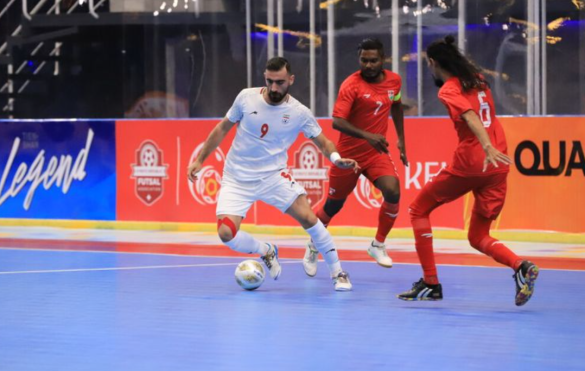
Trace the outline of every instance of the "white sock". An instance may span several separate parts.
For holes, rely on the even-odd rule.
[[[376,239],[374,239],[372,243],[373,245],[373,246],[377,247],[384,246],[384,242],[381,242]]]
[[[229,241],[223,243],[232,249],[239,252],[251,254],[258,253],[263,256],[267,253],[269,248],[268,245],[256,239],[252,236],[246,232],[241,230],[237,232],[235,237]]]
[[[336,277],[342,270],[336,249],[334,243],[330,234],[321,221],[319,219],[316,225],[306,230],[311,237],[315,247],[322,255],[329,268],[332,277]]]

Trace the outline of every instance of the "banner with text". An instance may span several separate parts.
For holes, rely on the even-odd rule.
[[[115,121],[43,121],[27,120],[25,121],[0,121],[0,218],[69,219],[100,220],[115,220],[116,169],[115,140]]]
[[[224,162],[235,133],[235,128],[207,160],[199,179],[194,185],[186,178],[186,168],[195,157],[218,120],[130,120],[117,123],[117,212],[118,220],[186,222],[214,222],[216,205]],[[502,214],[493,226],[499,229],[546,230],[569,232],[585,232],[585,200],[582,189],[585,184],[585,159],[583,153],[585,138],[585,118],[563,117],[542,117],[538,118],[502,118],[509,144],[509,154],[515,161],[509,176],[507,201]],[[390,150],[399,174],[401,185],[401,211],[395,227],[410,228],[407,209],[422,187],[435,174],[449,163],[457,142],[452,122],[447,118],[406,118],[405,123],[409,167],[403,166],[399,159],[393,128],[389,130]],[[325,201],[328,190],[328,172],[331,165],[312,142],[301,135],[290,149],[288,163],[291,175],[306,188],[310,202],[315,207]],[[341,212],[334,218],[332,225],[375,227],[382,195],[372,184],[362,177]],[[431,216],[433,226],[446,228],[463,229],[468,222],[473,204],[473,196],[467,195],[434,211]],[[296,221],[260,201],[249,212],[244,222],[271,225],[296,225]],[[339,133],[331,128],[331,119],[320,119],[325,135],[336,143]]]

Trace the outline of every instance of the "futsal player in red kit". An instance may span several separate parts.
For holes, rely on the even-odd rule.
[[[400,186],[395,166],[389,154],[387,136],[389,116],[392,116],[398,139],[397,144],[402,162],[407,166],[407,161],[403,125],[403,110],[401,102],[401,79],[399,75],[383,68],[384,58],[383,44],[377,39],[365,39],[359,44],[358,51],[360,70],[350,75],[342,84],[333,111],[333,128],[341,132],[337,148],[342,157],[351,157],[357,161],[361,170],[357,172],[350,170],[331,168],[329,176],[329,195],[323,207],[316,211],[316,215],[324,225],[328,225],[333,217],[339,212],[356,185],[361,174],[368,178],[382,194],[384,199],[379,212],[377,233],[368,249],[369,255],[375,259],[379,265],[390,268],[393,260],[388,256],[384,243],[396,219],[399,209]],[[303,266],[307,275],[312,276],[316,275],[318,252],[309,241],[303,261]]]
[[[503,207],[506,194],[506,180],[512,160],[506,155],[507,146],[503,128],[496,116],[491,90],[478,68],[459,51],[452,36],[448,36],[443,40],[435,41],[427,49],[428,66],[439,89],[438,97],[445,106],[457,132],[459,141],[451,163],[427,183],[410,206],[409,211],[414,232],[416,249],[425,276],[414,284],[411,290],[398,295],[402,300],[441,300],[443,296],[434,259],[432,231],[429,216],[432,211],[443,204],[454,200],[472,191],[475,198],[468,234],[471,246],[502,264],[513,269],[516,286],[515,305],[522,306],[531,298],[539,268],[531,262],[521,259],[501,242],[490,236],[489,232],[492,221],[496,219]]]

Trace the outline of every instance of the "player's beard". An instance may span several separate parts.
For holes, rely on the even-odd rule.
[[[273,103],[280,103],[288,93],[288,89],[282,94],[278,92],[270,91],[268,93],[269,100]]]
[[[373,82],[377,81],[378,78],[382,72],[382,68],[378,68],[380,69],[361,69],[361,77],[367,82]]]

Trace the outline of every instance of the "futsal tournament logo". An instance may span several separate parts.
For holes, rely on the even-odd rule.
[[[164,194],[163,180],[168,179],[168,164],[163,164],[163,153],[154,141],[146,140],[140,146],[136,153],[136,164],[131,164],[132,170],[131,178],[135,178],[135,193],[139,199],[148,206],[152,205]]]
[[[222,179],[221,174],[225,161],[225,156],[221,149],[218,147],[209,157],[206,162],[207,165],[203,167],[199,173],[195,182],[189,182],[189,190],[196,202],[202,205],[207,205],[216,204],[218,199]],[[196,159],[203,147],[204,143],[201,143],[193,152],[189,161],[190,164]]]
[[[312,142],[308,141],[301,145],[298,151],[294,152],[294,165],[291,169],[292,176],[300,185],[304,187],[307,192],[307,197],[310,205],[316,205],[323,199],[324,193],[324,181],[327,180],[327,173],[328,167],[324,166],[323,156]]]
[[[358,181],[357,185],[354,189],[353,193],[359,203],[367,209],[378,208],[380,207],[382,203],[383,197],[382,193],[376,188],[373,185],[365,176],[361,175]]]

